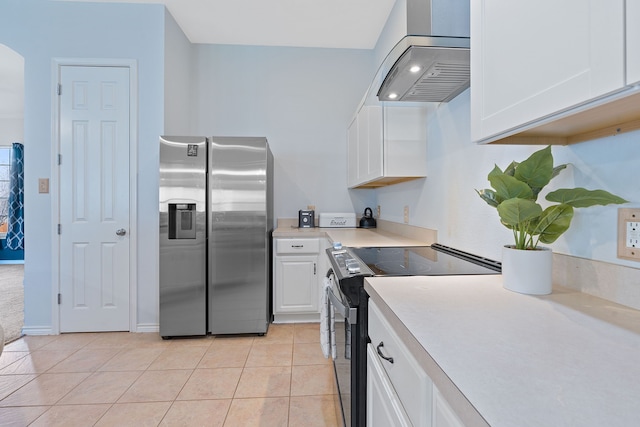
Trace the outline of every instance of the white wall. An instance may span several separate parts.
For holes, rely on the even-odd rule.
[[[296,218],[299,209],[306,209],[307,205],[315,205],[317,212],[360,212],[373,203],[373,191],[347,191],[346,152],[346,129],[358,104],[368,85],[368,81],[362,77],[369,74],[373,64],[372,51],[360,50],[214,45],[197,45],[196,85],[197,89],[195,115],[197,119],[195,133],[203,135],[234,136],[267,136],[274,157],[275,169],[274,217]]]
[[[407,11],[406,0],[397,0],[392,9],[379,37],[374,50],[375,71],[383,62],[387,55],[391,50],[403,37],[407,35],[407,19],[406,21]],[[374,77],[372,73],[371,79]]]
[[[9,145],[14,142],[22,142],[24,139],[24,120],[21,118],[12,119],[6,118],[4,119],[0,119],[0,146],[4,146]]]
[[[193,54],[194,48],[171,14],[165,10],[165,41],[164,76],[164,135],[192,135],[193,116],[192,111],[194,89],[193,80]]]
[[[52,217],[50,196],[37,193],[37,178],[51,176],[52,153],[51,144],[52,97],[51,68],[53,58],[134,58],[138,64],[138,231],[137,270],[138,292],[138,325],[144,328],[157,326],[158,286],[158,198],[158,136],[164,133],[215,135],[263,135],[268,137],[275,157],[275,217],[295,217],[298,210],[314,203],[317,211],[361,211],[374,202],[374,190],[351,192],[346,189],[346,127],[366,87],[369,71],[372,67],[372,51],[357,50],[222,46],[191,46],[173,19],[161,5],[86,3],[40,1],[0,0],[0,41],[25,57],[25,195],[26,203],[25,328],[45,331],[51,328],[52,286]]]
[[[14,142],[22,142],[24,138],[24,129],[23,125],[24,109],[24,59],[21,55],[10,48],[0,43],[0,146],[5,145],[9,145]]]
[[[0,41],[25,57],[25,104],[24,127],[25,162],[25,324],[27,328],[46,330],[51,327],[52,291],[52,216],[50,195],[37,193],[37,178],[51,177],[52,151],[52,58],[134,58],[138,64],[138,91],[139,99],[138,122],[138,216],[138,324],[157,324],[157,255],[148,249],[157,247],[157,220],[148,221],[157,218],[157,140],[163,129],[164,85],[163,69],[164,9],[163,5],[73,3],[33,0],[28,2],[17,0],[0,0]]]
[[[397,222],[403,222],[403,205],[410,205],[410,224],[437,229],[439,242],[500,260],[502,245],[512,243],[512,233],[500,224],[496,211],[481,200],[474,190],[488,188],[487,175],[495,164],[504,169],[512,160],[521,161],[543,146],[476,145],[470,141],[469,111],[469,89],[449,103],[433,107],[428,119],[427,168],[428,179],[393,186],[378,190],[377,201],[381,206],[382,218]],[[633,202],[624,207],[639,206],[640,190],[635,176],[640,160],[640,154],[637,150],[640,135],[638,131],[607,138],[564,147],[558,146],[552,148],[555,164],[571,163],[569,167],[553,180],[548,189],[580,187],[605,189]],[[571,228],[551,246],[555,252],[591,259],[638,267],[637,263],[616,259],[617,205],[575,210]],[[539,201],[544,206],[549,205],[544,199],[545,190]]]
[[[50,195],[37,193],[37,178],[51,176],[51,132],[52,106],[51,64],[53,58],[135,58],[138,64],[139,125],[138,130],[138,325],[157,325],[158,264],[157,237],[158,136],[164,132],[210,135],[255,135],[268,137],[275,159],[275,217],[295,217],[298,210],[312,203],[318,212],[363,210],[365,206],[381,205],[382,218],[402,223],[403,205],[410,205],[410,224],[437,229],[441,242],[499,259],[501,245],[510,240],[510,233],[499,224],[495,211],[480,200],[473,190],[487,186],[486,176],[494,162],[503,167],[514,159],[522,159],[539,147],[499,146],[477,146],[469,140],[469,91],[446,104],[432,105],[428,123],[428,178],[376,190],[346,190],[346,128],[374,73],[380,51],[203,45],[190,46],[162,5],[79,3],[40,1],[0,0],[0,41],[25,56],[25,185],[26,213],[25,320],[27,328],[51,328],[52,216]],[[631,200],[640,200],[640,188],[636,183],[638,131],[611,138],[553,149],[558,162],[572,162],[573,166],[556,179],[556,185],[607,189]],[[624,264],[615,258],[616,206],[577,211],[572,229],[553,245],[554,250],[572,255]],[[192,68],[182,65],[192,57]]]

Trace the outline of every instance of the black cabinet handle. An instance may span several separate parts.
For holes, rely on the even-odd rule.
[[[384,345],[382,341],[381,341],[376,348],[378,355],[385,360],[392,364],[394,363],[394,361],[393,357],[388,357],[383,354],[381,350],[381,349]]]

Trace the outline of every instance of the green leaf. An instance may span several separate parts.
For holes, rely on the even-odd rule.
[[[541,189],[548,184],[552,177],[553,171],[553,158],[551,152],[551,146],[546,146],[548,147],[535,152],[528,158],[517,166],[515,173],[515,178],[525,183],[533,189]]]
[[[482,190],[476,190],[476,191],[481,198],[488,204],[493,207],[497,207],[498,206],[500,202],[498,199],[497,195],[494,190],[490,189],[484,189]]]
[[[503,224],[511,228],[517,228],[528,221],[531,221],[541,215],[542,211],[541,206],[531,200],[518,198],[512,198],[504,201],[498,205],[497,210]]]
[[[582,188],[577,188],[573,189],[559,189],[548,194],[546,198],[548,201],[566,204],[576,208],[590,207],[596,205],[618,204],[627,203],[628,201],[610,193],[604,190],[589,190]]]
[[[506,175],[513,176],[515,175],[515,171],[518,165],[518,162],[512,161],[510,165],[504,170],[504,172]]]
[[[565,164],[554,167],[551,147],[549,146],[535,152],[521,163],[513,161],[503,172],[496,164],[488,176],[492,189],[476,190],[479,196],[491,206],[496,207],[502,224],[513,231],[517,248],[534,248],[538,242],[552,243],[569,228],[573,215],[574,208],[587,207],[595,205],[620,204],[628,201],[603,190],[587,190],[583,188],[557,190],[548,194],[546,200],[559,203],[544,210],[536,203],[537,197],[544,187],[563,170],[568,166]]]
[[[489,181],[491,180],[492,176],[503,174],[503,172],[498,166],[494,164],[494,167],[490,172],[487,177]]]
[[[495,169],[488,177],[491,184],[497,195],[497,200],[503,200],[515,198],[529,199],[532,198],[532,192],[528,185],[520,181],[513,177],[500,172],[495,172]]]
[[[550,180],[557,176],[561,171],[567,167],[567,166],[568,165],[564,164],[553,168],[552,176],[551,176]],[[535,187],[537,188],[532,188],[533,198],[531,199],[536,200],[543,187]]]
[[[551,179],[555,178],[559,173],[567,167],[567,164],[561,164],[563,165],[559,165],[553,168],[552,176]]]
[[[539,241],[546,244],[552,243],[569,228],[573,215],[573,209],[571,206],[564,204],[551,206],[545,209],[532,230],[532,235],[540,235]]]

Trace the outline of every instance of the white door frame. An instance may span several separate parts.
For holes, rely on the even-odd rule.
[[[51,334],[60,334],[60,317],[57,296],[60,291],[59,275],[60,269],[60,241],[57,229],[60,222],[60,198],[58,158],[61,145],[59,128],[60,110],[60,104],[57,88],[61,78],[61,67],[66,66],[123,67],[128,67],[130,71],[130,110],[130,125],[129,166],[130,170],[129,229],[130,262],[129,277],[129,308],[130,332],[137,332],[137,185],[138,113],[137,61],[129,59],[77,58],[53,58],[52,65],[51,91],[52,95],[52,141],[50,190],[52,219],[51,224],[51,263],[52,267],[51,282],[51,305],[52,309],[51,326]]]

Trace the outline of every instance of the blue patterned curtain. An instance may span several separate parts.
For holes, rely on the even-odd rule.
[[[10,187],[8,217],[8,229],[6,237],[6,244],[8,249],[17,250],[24,249],[24,146],[20,143],[13,143],[11,155],[10,174]]]

